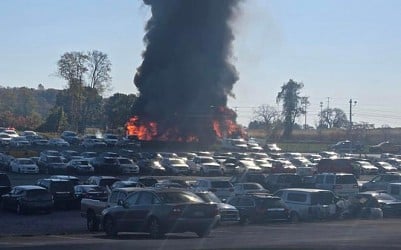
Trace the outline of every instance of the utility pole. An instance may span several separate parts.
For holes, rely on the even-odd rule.
[[[352,107],[356,105],[357,103],[357,101],[350,99],[349,102],[349,116],[350,126],[349,124],[350,128],[350,132],[352,129],[353,124],[352,121]]]
[[[327,97],[327,108],[329,111],[330,105],[330,97]]]
[[[320,102],[320,126],[324,125],[323,124],[323,102]]]

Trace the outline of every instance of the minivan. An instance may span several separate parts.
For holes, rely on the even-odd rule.
[[[281,198],[290,210],[290,221],[294,223],[301,221],[330,218],[334,217],[336,214],[336,202],[339,200],[332,191],[319,189],[287,188],[289,189],[282,189],[273,194],[276,196],[281,197]]]
[[[323,189],[333,191],[337,195],[343,197],[348,197],[356,194],[359,192],[359,188],[358,183],[356,178],[353,174],[345,173],[324,173],[316,175],[315,182],[315,187],[319,189]]]

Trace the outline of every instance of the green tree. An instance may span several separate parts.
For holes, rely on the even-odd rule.
[[[66,114],[63,109],[62,107],[58,107],[56,106],[52,109],[51,109],[46,121],[37,128],[38,131],[49,132],[59,132],[63,131],[68,128],[68,123]]]
[[[132,115],[132,107],[137,97],[133,94],[128,95],[119,93],[117,93],[110,97],[105,100],[104,108],[106,123],[109,128],[115,128],[122,127]]]
[[[278,94],[276,98],[276,103],[282,103],[282,114],[284,118],[283,125],[284,123],[284,127],[283,138],[289,138],[291,137],[295,122],[295,119],[299,116],[305,113],[305,110],[301,104],[302,98],[300,95],[301,90],[304,86],[303,83],[299,83],[290,79],[288,83],[284,84],[281,88],[281,90]]]

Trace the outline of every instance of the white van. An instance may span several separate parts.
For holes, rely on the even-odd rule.
[[[332,191],[316,189],[287,188],[289,189],[282,189],[276,192],[274,195],[275,196],[281,197],[290,210],[290,218],[291,222],[295,223],[301,220],[308,220],[330,218],[336,216],[336,203],[338,199]]]
[[[319,189],[323,189],[333,191],[337,195],[343,197],[347,197],[355,195],[359,192],[359,186],[356,178],[353,174],[345,173],[324,173],[316,175],[315,187]]]

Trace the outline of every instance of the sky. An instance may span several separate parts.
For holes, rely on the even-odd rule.
[[[310,105],[307,111],[307,123],[313,126],[317,124],[321,101],[324,107],[341,108],[349,115],[349,99],[356,101],[352,108],[353,122],[369,122],[378,127],[385,125],[401,128],[401,0],[242,0],[236,18],[231,23],[235,35],[232,60],[241,77],[234,87],[235,98],[230,99],[228,105],[237,111],[239,123],[246,125],[254,118],[253,110],[258,106],[267,104],[280,109],[276,97],[282,86],[291,79],[305,84],[300,95],[309,97]],[[138,0],[0,0],[0,86],[17,87],[25,86],[35,88],[41,83],[47,88],[63,89],[67,83],[56,75],[57,61],[64,52],[99,50],[109,55],[112,65],[112,89],[109,93],[138,93],[132,81],[136,71],[142,60],[144,27],[151,11]],[[301,117],[298,122],[303,123],[305,117]]]

